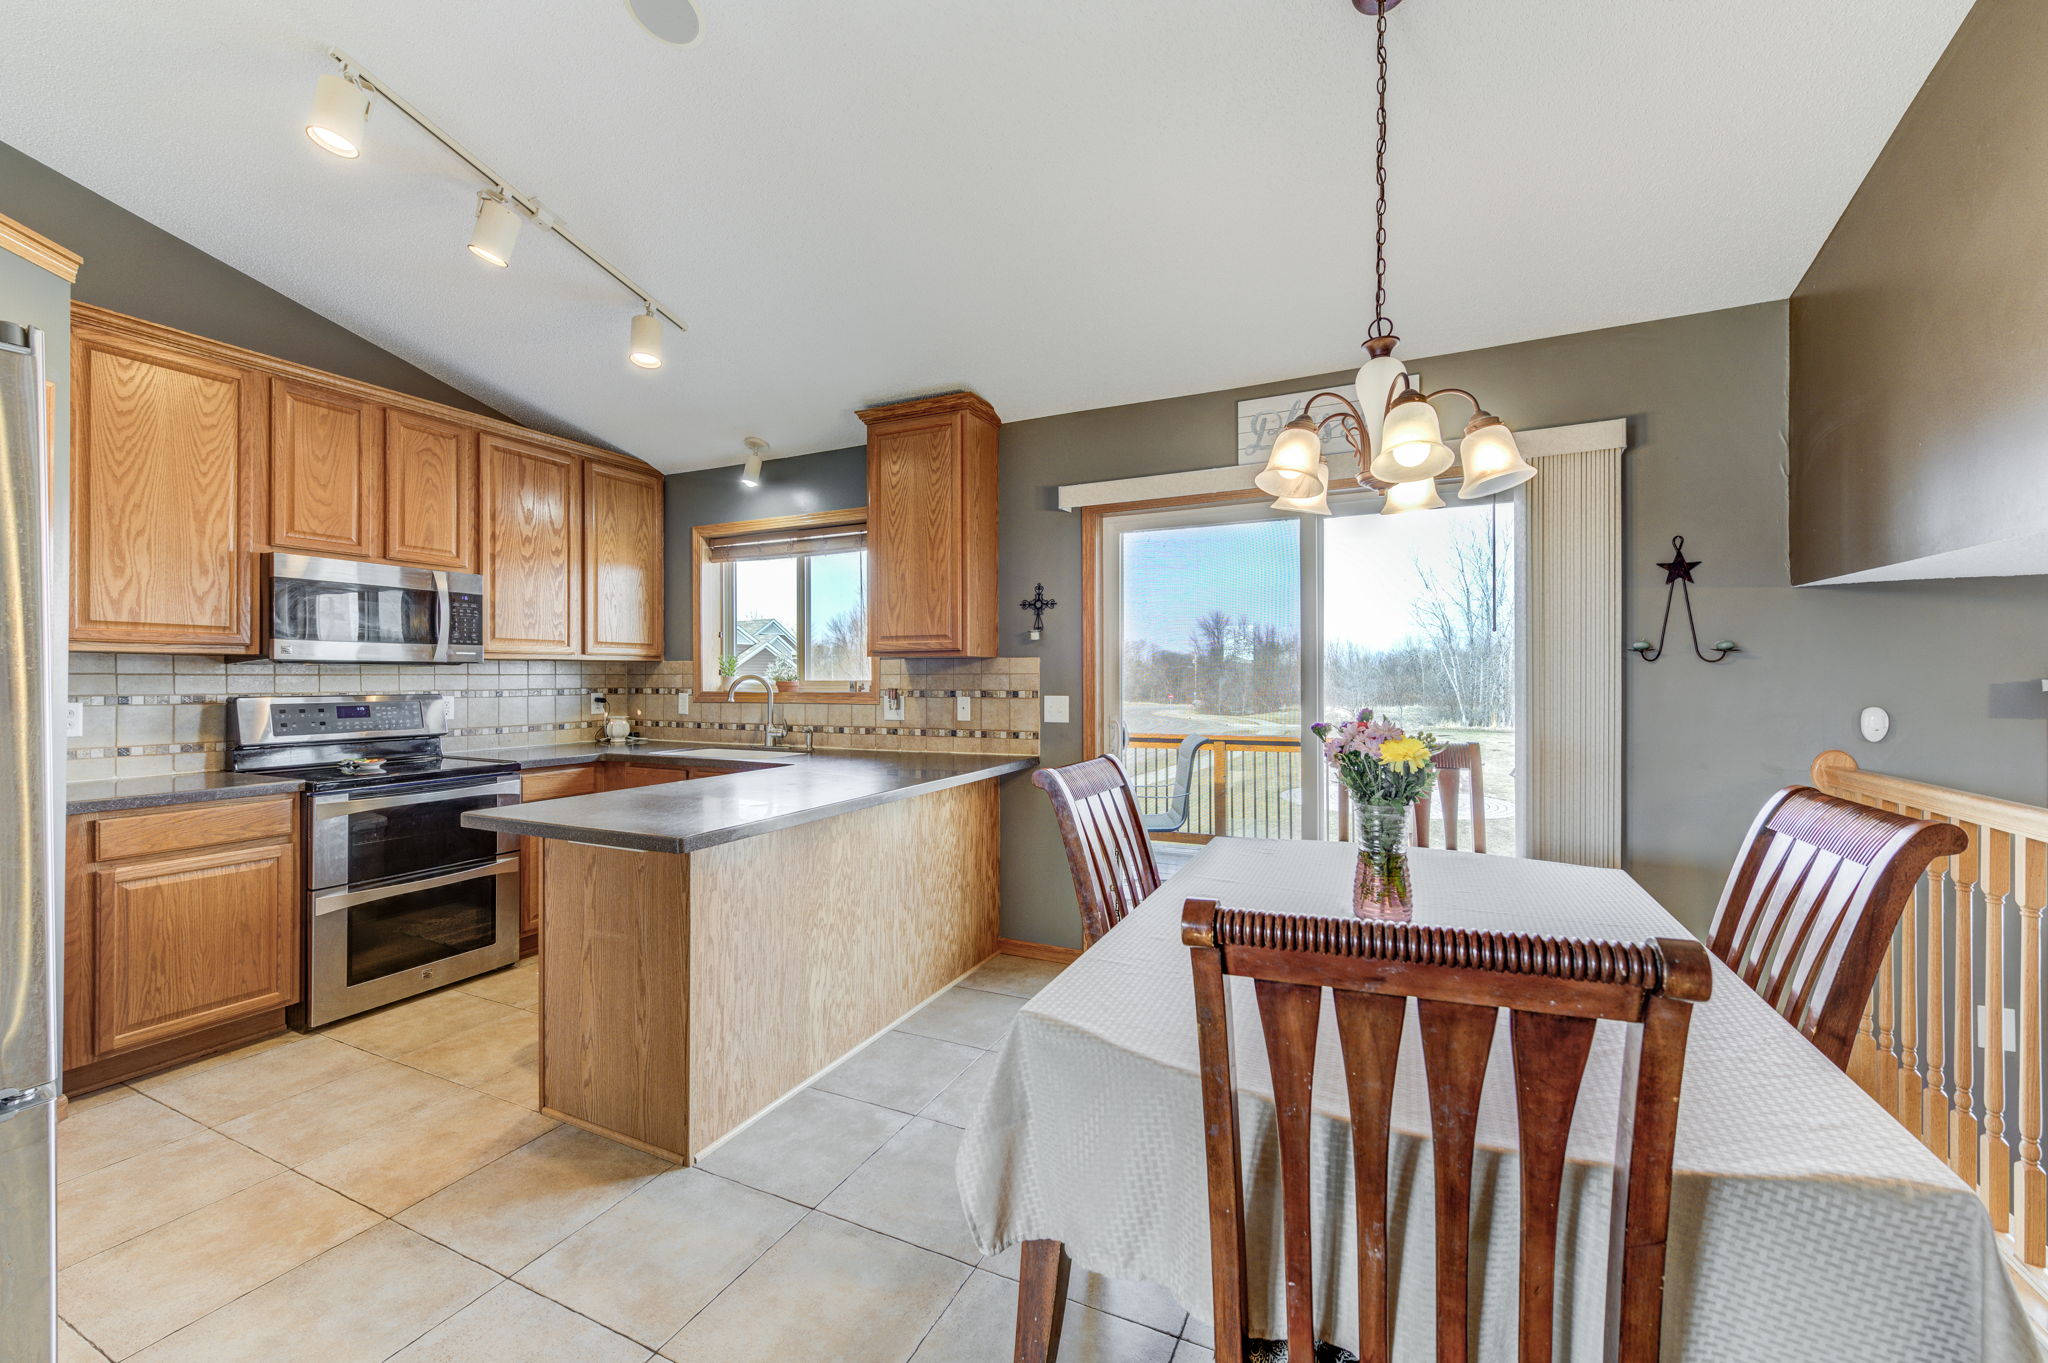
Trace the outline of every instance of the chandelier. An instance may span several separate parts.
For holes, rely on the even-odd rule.
[[[1356,378],[1356,403],[1333,390],[1316,393],[1303,406],[1301,414],[1278,431],[1255,486],[1276,498],[1273,509],[1327,515],[1330,471],[1323,454],[1323,430],[1334,422],[1357,459],[1357,485],[1383,493],[1382,514],[1444,508],[1436,480],[1462,458],[1460,499],[1476,499],[1513,488],[1535,476],[1536,470],[1521,455],[1510,427],[1485,410],[1469,391],[1452,387],[1425,393],[1394,352],[1399,340],[1386,313],[1387,15],[1401,0],[1350,0],[1356,9],[1375,18],[1377,31],[1377,134],[1375,148],[1375,316],[1363,345],[1369,357]],[[1461,398],[1473,408],[1457,453],[1444,442],[1436,401],[1448,397]]]

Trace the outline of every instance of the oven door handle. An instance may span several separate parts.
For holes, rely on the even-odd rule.
[[[489,784],[438,788],[399,795],[359,797],[346,794],[315,795],[312,802],[314,818],[320,819],[344,816],[384,808],[495,795],[519,795],[521,783],[515,778]]]
[[[442,875],[384,885],[353,891],[343,888],[315,893],[312,897],[313,912],[316,917],[366,903],[489,877],[495,877],[518,872],[521,857],[516,853],[510,853],[482,865]]]

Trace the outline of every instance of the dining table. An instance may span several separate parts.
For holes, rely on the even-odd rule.
[[[1661,1358],[1696,1363],[1912,1363],[2040,1360],[2037,1343],[1981,1201],[1962,1180],[1717,960],[1711,999],[1694,1007],[1676,1136]],[[1349,916],[1355,851],[1344,843],[1216,837],[1023,1007],[995,1057],[988,1090],[962,1141],[956,1172],[973,1237],[988,1254],[1032,1238],[1062,1241],[1078,1267],[1164,1287],[1199,1321],[1211,1318],[1205,1152],[1190,955],[1179,928],[1185,900],[1211,897],[1230,909]],[[1417,847],[1411,851],[1414,923],[1629,943],[1692,934],[1622,870]],[[1601,1358],[1610,1195],[1624,1026],[1601,1021],[1571,1131],[1560,1221],[1557,1357],[1596,1363]],[[1519,1198],[1510,1047],[1503,1034],[1492,1048],[1479,1118],[1473,1185],[1472,1280],[1479,1298],[1475,1358],[1514,1359]],[[1416,1027],[1406,1028],[1393,1099],[1389,1235],[1395,1359],[1434,1359],[1431,1140]],[[1344,1081],[1327,996],[1314,1084],[1313,1222],[1319,1339],[1357,1349],[1354,1208]],[[1249,979],[1231,979],[1254,1335],[1281,1336],[1278,1180],[1272,1089]]]

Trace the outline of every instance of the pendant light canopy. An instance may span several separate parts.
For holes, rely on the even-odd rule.
[[[1281,429],[1255,482],[1258,488],[1281,499],[1275,509],[1307,509],[1282,503],[1313,502],[1317,469],[1326,492],[1329,472],[1320,457],[1322,430],[1336,421],[1358,459],[1360,484],[1386,493],[1385,514],[1444,507],[1433,481],[1461,459],[1445,442],[1436,399],[1455,395],[1470,403],[1474,414],[1465,430],[1461,451],[1465,469],[1460,498],[1479,498],[1510,489],[1535,476],[1536,470],[1520,455],[1512,431],[1468,392],[1454,387],[1424,392],[1394,353],[1398,340],[1387,314],[1386,255],[1388,108],[1387,15],[1401,0],[1350,0],[1354,8],[1376,20],[1376,139],[1374,151],[1375,203],[1375,314],[1364,345],[1370,357],[1357,373],[1356,402],[1336,392],[1315,393],[1303,407],[1303,415]],[[1316,416],[1318,404],[1333,404]]]

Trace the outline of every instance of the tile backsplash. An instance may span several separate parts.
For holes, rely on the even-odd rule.
[[[697,674],[690,662],[494,661],[462,666],[396,666],[226,661],[211,656],[70,653],[69,696],[83,705],[84,735],[67,739],[70,780],[90,780],[225,768],[228,706],[234,696],[439,691],[453,698],[450,750],[592,740],[606,716],[590,713],[590,695],[604,693],[609,716],[626,716],[649,741],[758,742],[765,707],[758,699],[728,703],[710,693],[692,693]],[[905,691],[905,717],[901,723],[883,723],[879,703],[778,704],[777,724],[811,735],[818,748],[950,751],[1036,755],[1040,705],[1037,658],[881,661],[881,686]],[[954,718],[956,693],[970,695],[975,717],[965,723]]]

